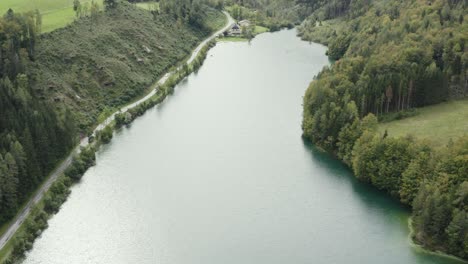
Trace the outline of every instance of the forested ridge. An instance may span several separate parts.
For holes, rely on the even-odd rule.
[[[139,96],[164,73],[185,58],[199,42],[216,29],[225,23],[224,15],[210,6],[210,2],[182,0],[167,2],[160,10],[150,12],[119,0],[106,0],[103,7],[94,3],[81,9],[80,2],[76,1],[77,21],[66,27],[49,33],[41,34],[42,18],[40,12],[16,13],[12,9],[0,19],[0,225],[4,224],[14,216],[22,204],[59,162],[77,143],[80,135],[86,135],[103,117]]]
[[[386,132],[382,134],[377,132],[378,120],[390,113],[401,112],[413,108],[466,97],[468,93],[467,81],[468,61],[467,45],[468,31],[466,1],[457,0],[409,1],[349,0],[315,1],[303,0],[302,3],[313,7],[314,11],[298,30],[302,38],[327,44],[329,57],[335,61],[333,65],[322,70],[310,85],[304,97],[303,136],[317,145],[341,159],[351,168],[358,179],[385,191],[413,209],[412,225],[414,230],[413,237],[416,242],[430,249],[439,250],[467,259],[468,254],[468,135],[450,141],[447,146],[437,147],[429,140],[421,140],[414,136],[396,138]]]

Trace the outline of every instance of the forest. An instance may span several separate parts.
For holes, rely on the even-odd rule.
[[[17,13],[10,9],[0,19],[0,226],[4,225],[16,215],[19,209],[61,160],[65,158],[78,142],[79,138],[88,134],[99,121],[108,114],[110,110],[115,110],[141,95],[166,71],[183,60],[200,41],[225,22],[223,14],[209,6],[210,2],[200,1],[179,0],[176,5],[162,3],[162,8],[157,12],[149,12],[122,1],[106,0],[102,7],[94,3],[91,9],[78,9],[80,2],[76,1],[77,20],[72,24],[49,33],[41,33],[42,17],[38,11]]]
[[[314,6],[314,11],[299,28],[300,36],[308,40],[321,42],[328,45],[328,55],[334,62],[331,66],[323,69],[310,85],[304,97],[303,136],[319,147],[335,155],[350,167],[359,180],[373,185],[413,208],[412,224],[414,240],[425,247],[446,252],[462,258],[468,258],[468,135],[451,140],[447,146],[437,147],[429,140],[421,140],[414,136],[396,138],[386,132],[378,133],[376,128],[380,119],[387,117],[389,113],[402,112],[414,108],[467,97],[468,54],[467,49],[468,30],[466,2],[458,0],[410,1],[393,1],[363,0],[359,1],[335,0],[331,1],[302,1],[308,5]]]
[[[37,56],[36,48],[40,32],[41,19],[39,14],[33,12],[22,14],[16,14],[11,10],[0,19],[0,114],[0,165],[0,224],[4,223],[16,214],[17,209],[28,196],[54,167],[56,163],[68,153],[74,145],[76,140],[75,124],[69,111],[58,114],[48,104],[37,99],[31,85],[32,79],[27,73],[30,62],[35,60]]]

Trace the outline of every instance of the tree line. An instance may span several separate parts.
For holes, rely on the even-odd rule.
[[[464,21],[467,15],[465,2],[456,0],[412,1],[372,1],[361,16],[353,12],[353,5],[364,1],[340,1],[336,0],[321,6],[301,28],[302,36],[311,40],[328,30],[329,46],[328,55],[337,62],[322,70],[310,85],[304,97],[303,133],[305,137],[324,149],[333,153],[351,167],[358,180],[370,183],[413,208],[414,240],[432,249],[438,249],[468,259],[468,216],[465,201],[468,196],[468,136],[463,137],[441,149],[436,149],[428,142],[409,137],[403,138],[394,138],[387,134],[381,135],[376,130],[378,119],[390,112],[396,112],[440,102],[453,98],[467,96],[466,75],[468,68],[468,56],[466,44],[468,37],[468,30]],[[335,25],[329,27],[318,25],[318,20],[338,17]]]
[[[56,164],[74,145],[76,133],[72,116],[70,112],[65,112],[60,116],[48,105],[36,99],[36,95],[32,87],[35,78],[27,76],[28,66],[31,61],[35,60],[36,44],[41,27],[42,19],[38,11],[19,14],[10,9],[0,20],[0,159],[0,226],[16,214],[18,208]]]

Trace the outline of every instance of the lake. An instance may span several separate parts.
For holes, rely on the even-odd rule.
[[[113,141],[98,152],[97,165],[88,170],[81,182],[73,187],[69,199],[49,222],[49,227],[35,242],[24,263],[30,264],[81,263],[242,264],[308,263],[321,264],[368,264],[452,264],[458,261],[421,252],[410,245],[408,225],[409,210],[385,194],[355,180],[351,172],[337,160],[315,149],[301,139],[302,97],[310,81],[328,62],[323,45],[301,41],[294,30],[284,30],[279,32],[262,34],[250,42],[222,42],[212,49],[199,72],[191,75],[176,87],[174,94],[126,128],[116,132]]]

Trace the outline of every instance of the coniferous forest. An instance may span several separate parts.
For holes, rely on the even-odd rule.
[[[76,133],[74,123],[68,110],[59,116],[47,103],[37,99],[30,86],[33,81],[27,73],[30,62],[36,59],[36,44],[39,38],[41,23],[40,15],[33,12],[24,14],[16,14],[11,10],[0,19],[0,159],[0,223],[3,223],[15,215],[19,206],[53,168],[71,149],[75,142]]]

